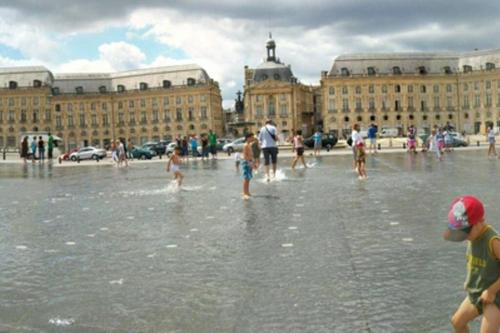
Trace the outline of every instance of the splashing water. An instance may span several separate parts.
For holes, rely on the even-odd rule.
[[[68,326],[72,325],[75,321],[74,319],[70,318],[66,319],[62,319],[58,317],[54,318],[49,319],[49,323],[54,325],[57,326]]]

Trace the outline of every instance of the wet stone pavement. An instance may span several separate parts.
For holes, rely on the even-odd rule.
[[[441,239],[449,203],[454,196],[467,193],[479,196],[485,203],[489,223],[499,230],[500,207],[497,192],[500,161],[486,160],[484,152],[469,151],[449,153],[441,163],[432,155],[388,154],[367,158],[369,180],[359,182],[350,169],[351,159],[347,156],[308,158],[311,169],[290,171],[290,159],[282,159],[278,180],[267,184],[260,172],[251,183],[252,200],[241,200],[241,179],[232,161],[191,162],[184,167],[186,178],[184,189],[176,190],[162,164],[133,164],[128,170],[107,166],[58,168],[46,166],[0,165],[0,331],[11,332],[421,332],[450,332],[449,318],[465,295],[462,288],[465,277],[465,244],[446,243]]]

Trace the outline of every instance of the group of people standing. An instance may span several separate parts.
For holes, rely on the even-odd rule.
[[[40,164],[45,162],[45,142],[41,136],[33,136],[30,145],[29,141],[29,137],[25,136],[21,144],[20,155],[26,165],[28,159],[31,157],[33,165],[36,161],[37,157]],[[50,162],[53,157],[53,151],[55,144],[54,137],[50,133],[48,134],[47,147],[48,152],[47,157]]]
[[[116,140],[111,143],[111,146],[112,160],[116,165],[117,167],[121,167],[123,166],[128,167],[127,147],[124,142],[125,141],[120,140]],[[131,151],[132,150],[129,144],[129,151]]]
[[[188,159],[191,151],[191,156],[194,158],[199,157],[203,160],[209,158],[209,154],[211,154],[213,159],[217,158],[217,135],[210,129],[208,134],[202,134],[199,141],[197,135],[186,136],[182,137],[179,135],[175,138],[176,143],[176,147],[179,147],[180,151],[180,156],[185,159]],[[197,149],[201,145],[201,152]]]

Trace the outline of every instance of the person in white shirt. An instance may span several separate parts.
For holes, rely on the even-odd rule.
[[[496,145],[495,134],[493,127],[494,126],[489,126],[488,131],[487,137],[489,145],[488,154],[488,158],[497,158],[496,148],[495,145]]]
[[[264,155],[266,173],[267,181],[270,181],[270,167],[269,165],[272,161],[273,173],[274,178],[276,175],[277,162],[278,148],[277,144],[278,140],[278,132],[275,126],[273,125],[272,120],[268,119],[265,124],[260,130],[258,139]]]
[[[353,125],[353,128],[351,134],[353,158],[353,171],[357,172],[357,150],[356,146],[358,143],[363,141],[362,137],[359,133],[360,128],[358,123],[357,125],[357,123]]]

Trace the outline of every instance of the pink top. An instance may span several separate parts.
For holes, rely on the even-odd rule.
[[[301,136],[296,135],[298,136],[295,136],[293,140],[294,140],[294,147],[297,148],[301,148],[305,147],[303,145],[303,141],[301,137]]]

